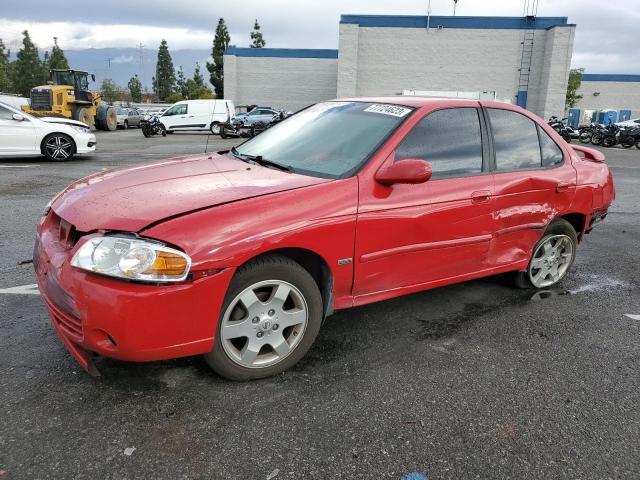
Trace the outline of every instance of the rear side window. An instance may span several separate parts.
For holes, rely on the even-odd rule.
[[[509,110],[493,109],[487,109],[493,134],[495,151],[496,167],[498,171],[538,168],[541,166],[541,155],[536,123],[523,115]]]
[[[408,158],[418,158],[427,161],[431,164],[434,178],[458,176],[480,173],[482,169],[482,137],[479,116],[476,108],[456,108],[435,111],[421,120],[401,143],[396,151],[396,161]]]
[[[560,148],[543,129],[538,126],[540,144],[540,148],[542,156],[542,167],[552,167],[561,164],[563,161],[563,154]]]

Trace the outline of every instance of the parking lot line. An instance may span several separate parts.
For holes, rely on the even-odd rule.
[[[13,287],[2,289],[0,289],[0,294],[6,294],[29,295],[39,295],[39,290],[37,284],[28,284],[30,285],[25,285]]]
[[[38,167],[41,165],[0,165],[0,168],[31,168]]]

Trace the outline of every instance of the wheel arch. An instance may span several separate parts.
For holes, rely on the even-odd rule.
[[[246,265],[248,263],[267,256],[280,255],[288,258],[294,261],[303,267],[312,277],[318,286],[322,296],[324,313],[325,318],[333,313],[333,273],[327,261],[319,254],[309,249],[298,247],[286,247],[266,251],[247,259],[242,265]]]
[[[556,217],[563,219],[572,225],[576,232],[578,236],[578,240],[581,241],[586,225],[586,215],[576,212],[574,213],[569,213]]]

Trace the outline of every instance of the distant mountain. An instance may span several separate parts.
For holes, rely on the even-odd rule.
[[[141,50],[134,48],[93,48],[79,50],[65,49],[65,54],[71,67],[88,71],[96,75],[96,84],[91,85],[92,90],[98,88],[103,79],[109,77],[113,79],[119,86],[126,87],[130,78],[136,74],[143,80],[144,86],[151,90],[152,78],[155,74],[157,55],[157,50],[142,49],[142,69],[141,65]],[[192,77],[196,62],[200,63],[202,76],[208,81],[209,74],[206,68],[206,62],[211,60],[209,49],[170,50],[176,71],[182,65],[186,78]]]

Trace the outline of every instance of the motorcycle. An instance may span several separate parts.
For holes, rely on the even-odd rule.
[[[625,128],[620,128],[618,140],[620,144],[623,148],[629,148],[635,145],[640,149],[640,127],[629,127]]]
[[[254,136],[254,132],[252,127],[245,126],[242,120],[233,119],[233,120],[223,124],[220,127],[220,136],[222,139],[233,138],[249,138]]]
[[[564,123],[568,118],[559,119],[555,116],[552,116],[547,123],[551,127],[558,132],[567,143],[570,143],[571,141],[573,130]]]
[[[578,129],[578,137],[580,142],[586,144],[591,142],[592,135],[595,130],[597,126],[594,122],[589,124],[581,124]]]
[[[601,124],[597,124],[592,131],[591,139],[591,143],[595,145],[600,145],[603,143],[603,139],[610,134],[609,127]]]
[[[158,115],[152,115],[149,119],[145,119],[141,120],[140,125],[143,135],[148,138],[153,136],[158,135],[166,136],[166,129],[159,119]]]

